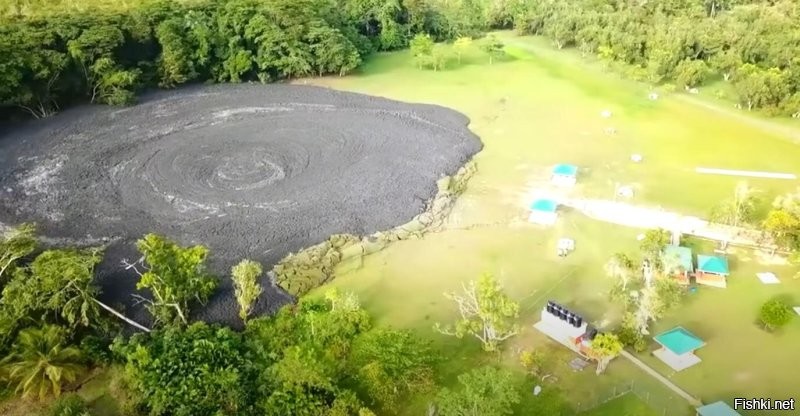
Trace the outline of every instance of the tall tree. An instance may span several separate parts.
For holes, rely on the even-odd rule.
[[[766,218],[762,224],[763,229],[773,238],[776,244],[793,251],[800,251],[800,189],[794,192],[779,196],[774,201],[771,209]]]
[[[257,282],[262,273],[262,266],[257,262],[250,260],[244,260],[233,267],[231,272],[234,288],[236,300],[239,305],[239,315],[242,321],[246,322],[254,303],[263,291],[261,285]]]
[[[147,328],[125,316],[116,310],[98,300],[100,290],[94,283],[94,269],[102,259],[102,252],[98,249],[80,250],[67,249],[63,250],[49,250],[40,254],[26,267],[19,268],[4,289],[0,304],[0,341],[13,336],[14,329],[24,324],[25,320],[41,321],[50,318],[66,323],[70,328],[80,327],[102,326],[101,308],[141,330],[149,331]]]
[[[126,268],[134,270],[140,277],[136,289],[148,289],[152,295],[152,300],[135,294],[137,300],[144,303],[158,324],[168,324],[178,322],[186,324],[189,307],[193,301],[204,304],[216,288],[218,280],[207,272],[205,263],[209,250],[202,246],[183,247],[172,241],[156,234],[149,234],[137,241],[136,245],[142,256],[137,263],[123,262]]]
[[[434,46],[434,42],[430,36],[426,34],[418,34],[410,41],[410,49],[412,56],[420,69],[425,67],[431,65]]]
[[[515,321],[519,313],[519,304],[510,299],[504,292],[498,280],[490,274],[483,274],[476,284],[474,280],[463,286],[463,295],[455,292],[448,293],[444,296],[457,304],[460,316],[454,325],[443,327],[437,323],[435,329],[443,334],[455,336],[461,338],[468,334],[480,340],[485,351],[495,351],[501,342],[517,334],[520,329]]]
[[[21,393],[23,398],[35,396],[42,400],[51,392],[56,396],[60,395],[64,384],[74,382],[84,369],[80,350],[75,347],[68,346],[65,331],[57,326],[46,325],[41,328],[30,328],[21,330],[9,354],[0,363],[0,369],[7,380],[16,386],[16,392]]]
[[[136,336],[127,342],[120,339],[114,343],[111,349],[125,360],[124,376],[134,397],[134,403],[151,415],[169,415],[182,416],[232,414],[251,414],[253,403],[250,365],[246,362],[244,346],[239,335],[227,328],[213,327],[201,322],[190,325],[186,328],[172,327],[143,336]]]
[[[612,359],[621,353],[623,346],[615,334],[607,333],[600,333],[592,341],[589,351],[589,356],[597,361],[596,375],[603,373]]]
[[[504,56],[505,52],[504,48],[505,46],[503,42],[498,38],[494,35],[488,35],[480,44],[481,49],[489,56],[489,63],[491,64],[497,59]]]
[[[442,389],[437,396],[438,414],[442,416],[500,416],[513,414],[513,406],[520,402],[521,398],[514,383],[510,372],[487,366],[475,369],[458,377],[460,389],[455,391],[447,388]]]
[[[723,201],[712,210],[712,220],[719,223],[733,226],[734,227],[740,227],[751,223],[754,217],[757,199],[756,196],[757,191],[745,182],[740,182],[736,187],[732,197]]]
[[[460,37],[454,42],[453,46],[456,52],[457,59],[459,64],[461,63],[463,54],[472,46],[472,38],[468,37]]]
[[[793,312],[790,306],[781,299],[775,298],[764,303],[759,312],[759,320],[766,330],[772,331],[784,326],[790,322],[792,318]]]
[[[625,253],[615,253],[608,261],[605,266],[605,270],[608,275],[616,280],[617,280],[623,291],[627,289],[628,285],[638,272],[635,264],[632,259],[628,257]]]
[[[434,375],[434,367],[438,358],[434,353],[430,343],[415,337],[411,332],[386,329],[377,329],[363,335],[355,341],[348,361],[359,384],[367,393],[371,400],[370,404],[388,414],[398,412],[401,408],[404,400],[414,395],[430,391],[435,384]]]
[[[663,255],[663,251],[665,247],[670,241],[670,235],[669,231],[660,228],[648,230],[644,233],[644,237],[640,243],[640,249],[642,256],[646,263],[645,266],[652,268],[654,272],[659,272],[664,271],[661,262]]]
[[[4,328],[0,339],[13,336],[15,328],[25,324],[25,320],[43,321],[49,318],[60,320],[72,327],[81,326],[85,327],[100,324],[99,303],[96,298],[100,290],[93,284],[94,268],[102,259],[99,250],[49,250],[40,254],[26,267],[18,269],[3,291],[0,301],[0,327]]]

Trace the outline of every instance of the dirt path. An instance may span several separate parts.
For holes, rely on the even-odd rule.
[[[750,229],[714,224],[696,217],[687,216],[657,208],[638,206],[622,202],[574,198],[568,198],[559,202],[564,205],[576,210],[591,218],[620,225],[639,228],[661,228],[672,231],[677,231],[684,234],[717,241],[726,241],[730,244],[753,247],[768,246],[768,242],[764,241],[760,233]]]
[[[673,383],[668,379],[628,352],[623,350],[620,354],[624,357],[640,368],[674,392],[684,398],[694,407],[699,407],[703,405],[701,401],[688,393]]]

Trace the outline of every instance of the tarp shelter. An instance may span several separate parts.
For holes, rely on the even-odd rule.
[[[697,255],[697,267],[696,280],[698,284],[702,284],[712,286],[724,288],[727,286],[727,277],[730,273],[729,270],[728,259],[722,256],[710,255]]]
[[[561,186],[571,186],[576,184],[577,180],[577,174],[578,170],[577,166],[566,164],[559,164],[554,167],[552,172],[551,181],[555,184]]]
[[[722,401],[717,402],[713,403],[697,408],[696,411],[697,416],[740,416],[740,413],[737,412],[726,403]]]
[[[694,351],[705,345],[705,342],[687,330],[681,327],[677,327],[653,337],[655,341],[663,347],[653,352],[654,355],[676,371],[680,371],[699,363],[702,360],[694,354]]]
[[[756,273],[757,276],[760,281],[764,284],[778,284],[781,282],[780,281],[774,273],[768,272],[765,272],[761,273]]]
[[[558,203],[552,200],[546,199],[540,199],[533,202],[530,206],[529,222],[531,222],[546,225],[551,225],[555,223],[557,218],[557,211]]]
[[[664,254],[670,261],[674,260],[678,262],[678,263],[683,271],[676,276],[680,282],[686,284],[690,283],[689,278],[690,274],[694,273],[693,254],[691,249],[687,247],[672,245],[667,245],[664,250]]]

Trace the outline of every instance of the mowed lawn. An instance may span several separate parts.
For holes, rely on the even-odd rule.
[[[448,352],[447,380],[483,362],[503,362],[514,368],[514,348],[546,348],[552,352],[552,368],[560,380],[551,386],[565,390],[573,403],[602,401],[630,381],[653,395],[652,406],[658,414],[690,414],[682,403],[654,380],[623,360],[614,361],[605,375],[597,377],[590,368],[575,374],[565,364],[572,356],[531,329],[545,300],[555,299],[575,308],[597,325],[614,325],[621,311],[609,302],[607,294],[612,282],[603,273],[602,265],[614,251],[636,251],[638,230],[593,221],[571,212],[563,214],[556,227],[544,229],[524,224],[527,190],[546,177],[553,163],[574,163],[582,168],[576,194],[612,199],[615,184],[633,185],[637,191],[633,202],[705,217],[715,202],[730,195],[740,178],[696,174],[697,167],[800,173],[800,147],[778,129],[763,128],[723,109],[714,111],[670,96],[648,101],[649,88],[605,73],[595,64],[583,64],[571,53],[553,51],[536,39],[522,38],[509,48],[510,58],[489,65],[486,57],[475,51],[442,72],[416,70],[407,52],[378,55],[353,76],[308,81],[334,88],[451,107],[471,117],[471,127],[483,140],[485,149],[475,157],[479,170],[452,212],[449,230],[417,240],[400,242],[366,259],[361,269],[342,271],[331,285],[358,292],[365,306],[383,323],[415,329],[439,343]],[[733,253],[733,272],[728,289],[702,288],[653,329],[659,331],[680,324],[695,332],[709,344],[697,352],[704,362],[675,376],[664,365],[643,353],[642,358],[682,387],[707,402],[739,396],[791,397],[800,378],[790,367],[800,359],[800,318],[779,334],[768,334],[753,324],[760,304],[773,295],[790,294],[800,303],[800,280],[793,280],[791,267],[763,265],[751,252]],[[510,344],[504,357],[483,355],[474,339],[455,340],[433,332],[433,323],[453,321],[457,310],[442,295],[485,272],[495,273],[522,307],[523,333]],[[775,195],[797,188],[797,180],[747,180],[760,191],[763,211]],[[576,239],[577,250],[564,260],[555,255],[555,243],[561,236]],[[754,275],[760,271],[774,271],[783,280],[781,285],[762,285]],[[628,160],[633,152],[644,155],[644,163],[634,164]],[[606,108],[614,114],[608,120],[599,115]],[[617,128],[616,136],[603,133],[606,127]],[[424,399],[408,413],[418,414]]]
[[[644,402],[636,396],[632,394],[627,394],[603,404],[596,408],[580,414],[582,416],[660,416],[654,411]]]

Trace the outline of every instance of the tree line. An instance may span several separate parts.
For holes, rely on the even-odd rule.
[[[800,5],[797,0],[655,0],[644,2],[632,2],[624,0],[498,0],[499,7],[489,23],[494,26],[512,26],[520,33],[546,36],[558,48],[576,48],[586,56],[596,56],[620,68],[631,78],[655,84],[668,84],[678,88],[690,89],[716,79],[730,83],[742,108],[763,109],[774,114],[800,116],[800,59],[794,51],[800,50]]]
[[[263,271],[259,263],[246,259],[231,268],[230,275],[244,329],[240,333],[226,327],[187,320],[193,308],[202,307],[216,289],[220,278],[207,270],[208,249],[202,246],[184,246],[157,234],[147,234],[135,243],[141,257],[137,262],[122,261],[122,266],[139,274],[136,297],[152,315],[152,328],[133,321],[113,306],[101,302],[101,290],[94,282],[95,268],[103,258],[103,248],[41,248],[34,225],[23,224],[0,234],[0,377],[1,381],[20,397],[45,401],[57,398],[48,411],[53,416],[92,415],[85,401],[70,392],[95,368],[116,368],[116,397],[125,415],[209,416],[223,414],[250,415],[368,416],[376,414],[396,414],[407,408],[409,399],[429,398],[430,410],[441,416],[455,416],[475,411],[488,416],[508,415],[523,404],[527,415],[564,415],[570,411],[556,388],[550,388],[532,404],[523,402],[522,386],[527,383],[511,370],[488,365],[461,374],[455,383],[443,383],[442,368],[449,364],[431,342],[410,331],[375,325],[354,294],[330,290],[323,296],[306,297],[270,316],[251,318],[249,311],[262,292],[259,282]],[[454,324],[435,326],[443,334],[477,339],[486,351],[496,351],[502,342],[518,333],[518,304],[509,298],[496,278],[486,275],[464,287],[464,294],[448,293],[462,314]],[[544,364],[542,354],[528,351],[522,362],[525,372],[535,380],[542,374]],[[132,325],[140,331],[130,337],[124,336],[123,325]],[[609,352],[600,352],[597,359],[609,359]]]
[[[409,0],[240,0],[176,2],[165,0],[142,0],[121,8],[102,2],[79,2],[85,8],[73,9],[59,2],[32,7],[28,2],[7,3],[0,21],[0,110],[23,109],[35,117],[46,117],[62,107],[81,102],[124,104],[134,102],[137,91],[154,87],[169,88],[191,82],[269,82],[292,77],[327,74],[345,74],[355,69],[372,52],[405,48],[416,33],[426,33],[438,41],[480,33],[484,24],[479,9],[470,6],[478,1]]]
[[[37,0],[9,0],[0,5],[0,54],[5,58],[0,67],[0,109],[22,109],[38,117],[48,116],[61,107],[84,101],[121,105],[134,101],[136,92],[146,88],[169,88],[192,82],[267,82],[306,75],[345,74],[357,68],[371,52],[407,48],[415,35],[427,35],[435,42],[478,36],[487,29],[515,28],[519,33],[546,36],[558,48],[578,48],[582,54],[599,57],[622,70],[633,79],[687,90],[717,79],[728,82],[743,108],[763,109],[771,113],[800,116],[800,60],[793,51],[800,49],[800,14],[797,0],[655,0],[644,3],[621,0],[304,0],[254,0],[194,1],[139,0],[122,5],[102,0],[44,2]],[[443,61],[440,50],[433,49],[417,64],[437,69]],[[420,39],[416,49],[430,48]]]

